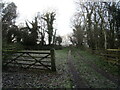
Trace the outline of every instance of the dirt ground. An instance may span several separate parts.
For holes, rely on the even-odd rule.
[[[92,87],[86,79],[82,77],[82,75],[78,69],[77,69],[75,64],[77,64],[74,59],[76,59],[72,56],[74,55],[71,55],[71,51],[69,51],[68,54],[68,69],[69,73],[70,73],[74,88],[95,88],[93,87]],[[103,83],[105,83],[106,82],[108,86],[109,86],[108,82],[110,81],[110,82],[115,84],[116,86],[115,87],[113,86],[115,88],[120,88],[119,86],[120,86],[119,80],[120,81],[119,77],[114,76],[111,74],[100,68],[96,65],[88,60],[85,59],[84,56],[82,56],[79,52],[75,52],[75,56],[78,56],[79,57],[79,61],[81,61],[87,64],[87,65],[101,76],[106,78],[105,82],[104,80]],[[99,82],[103,82],[102,81],[102,79],[96,78],[97,81],[98,80]],[[94,77],[90,77],[94,79],[95,79]],[[84,74],[83,74],[84,76],[86,75]],[[89,74],[91,73],[86,73]],[[106,81],[107,79],[108,81]]]
[[[80,76],[80,74],[77,70],[74,65],[73,59],[71,55],[71,51],[69,51],[68,54],[68,62],[67,60],[68,66],[68,70],[71,76],[71,77],[73,84],[74,88],[89,88],[89,87],[85,81],[86,80],[83,80]]]
[[[75,52],[75,55],[78,56],[79,62],[76,63],[75,58],[72,54],[71,51],[58,51],[56,55],[56,62],[57,72],[44,71],[36,70],[28,70],[17,68],[8,68],[8,69],[3,71],[2,76],[3,89],[4,88],[39,88],[96,88],[90,84],[98,82],[98,86],[95,86],[99,88],[100,84],[107,84],[104,86],[109,86],[110,83],[113,83],[113,88],[115,83],[115,85],[118,85],[114,87],[120,88],[119,78],[112,75],[104,70],[100,68],[96,65],[88,60],[86,60],[84,56],[82,56],[79,52]],[[86,69],[90,67],[93,71],[93,73],[97,72],[100,76],[105,77],[102,79],[101,80],[97,77],[89,77],[93,79],[95,80],[91,82],[90,83],[90,79],[85,79],[88,77],[92,74],[89,70]],[[81,72],[83,66],[84,68],[84,65],[82,66],[83,61],[89,67],[85,67],[85,69],[84,73]],[[77,68],[77,64],[80,64],[81,66],[81,68],[79,69]],[[103,80],[105,78],[104,82]]]
[[[116,84],[119,84],[120,86],[119,81],[120,83],[120,77],[115,76],[111,74],[105,70],[104,70],[100,68],[96,65],[88,60],[87,60],[78,52],[76,52],[77,56],[78,54],[80,58],[83,58],[80,60],[84,60],[85,62],[86,63],[93,69],[99,73],[103,76],[105,77]]]

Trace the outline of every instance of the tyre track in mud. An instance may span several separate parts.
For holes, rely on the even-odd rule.
[[[72,80],[72,82],[76,89],[77,88],[89,88],[89,87],[86,82],[85,80],[82,80],[84,79],[80,77],[80,74],[77,70],[74,65],[74,62],[72,61],[74,61],[71,55],[71,51],[69,51],[68,54],[67,62],[68,66],[68,71]]]
[[[79,56],[82,61],[83,59],[85,63],[89,65],[92,69],[99,73],[103,76],[117,85],[119,86],[116,88],[120,88],[120,77],[117,77],[112,75],[104,70],[100,68],[95,64],[91,62],[90,61],[85,59],[83,55],[79,54],[81,53],[77,51],[76,54],[77,55]]]

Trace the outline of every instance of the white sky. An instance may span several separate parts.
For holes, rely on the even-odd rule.
[[[5,0],[8,1],[12,1],[16,4],[19,15],[18,19],[17,20],[18,23],[25,22],[25,20],[29,20],[29,21],[33,20],[33,19],[35,16],[37,12],[43,13],[44,12],[47,10],[53,10],[57,12],[56,20],[56,24],[57,24],[55,28],[58,29],[57,32],[58,34],[62,35],[62,36],[72,32],[71,26],[70,23],[70,19],[73,15],[75,11],[75,5],[74,0]]]

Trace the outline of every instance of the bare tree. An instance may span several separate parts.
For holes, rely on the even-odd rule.
[[[74,36],[76,31],[76,35],[81,36],[83,36],[83,39],[81,38],[82,39],[84,44],[86,44],[92,49],[102,49],[113,48],[117,48],[119,47],[118,42],[120,41],[119,38],[119,22],[120,20],[115,18],[118,17],[120,9],[119,7],[120,7],[119,1],[117,2],[77,2],[78,8],[78,9],[76,13],[77,17],[75,16],[73,17],[77,19],[71,22],[75,24],[73,25],[74,31]],[[79,30],[83,31],[83,35],[82,32],[78,32]],[[79,37],[75,36],[76,37],[78,38]],[[77,42],[79,42],[78,39]],[[71,39],[72,41],[72,38]]]
[[[54,42],[53,38],[54,34],[53,27],[53,23],[55,19],[55,14],[56,16],[55,12],[50,12],[52,13],[47,12],[42,18],[43,19],[46,21],[47,25],[47,31],[46,31],[48,34],[48,43],[50,46],[53,40]]]

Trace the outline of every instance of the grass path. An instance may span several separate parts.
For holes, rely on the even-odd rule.
[[[101,69],[96,67],[96,65],[89,62],[89,58],[87,58],[88,56],[87,55],[81,56],[80,53],[79,54],[76,50],[72,50],[72,56],[74,57],[75,67],[76,67],[78,72],[80,73],[80,77],[81,77],[86,81],[87,81],[88,84],[90,88],[118,88],[118,83],[116,82],[111,81],[109,77],[109,75],[108,77],[107,74],[105,78],[105,73],[103,75],[103,71],[101,71]]]
[[[103,76],[111,81],[117,85],[119,82],[120,78],[118,77],[116,77],[111,74],[100,68],[95,64],[93,62],[89,62],[91,61],[85,59],[84,56],[81,55],[80,52],[76,52],[77,54],[75,55],[78,55],[81,59],[82,60],[86,61],[84,62],[86,63],[93,69],[97,72],[101,74]]]
[[[71,51],[69,51],[68,54],[68,62],[67,60],[68,65],[68,69],[70,76],[71,74],[71,80],[72,78],[74,88],[88,88],[88,87],[83,79],[81,78],[74,65],[74,63],[73,59],[71,55]]]
[[[53,73],[54,72],[48,72],[46,71],[42,72],[39,70],[30,70],[32,71],[27,70],[21,71],[23,70],[18,70],[14,68],[10,71],[3,71],[2,75],[3,75],[2,79],[3,79],[2,83],[4,88],[42,88],[116,88],[118,87],[117,82],[112,81],[113,78],[108,76],[109,73],[107,74],[102,72],[100,68],[101,67],[96,67],[98,66],[96,62],[99,60],[96,56],[86,54],[85,51],[81,51],[72,49],[70,53],[70,50],[68,53],[68,49],[65,49],[61,50],[57,50],[55,51],[56,61],[56,66],[57,72]],[[104,64],[103,62],[102,64]],[[106,76],[104,75],[106,74]]]

